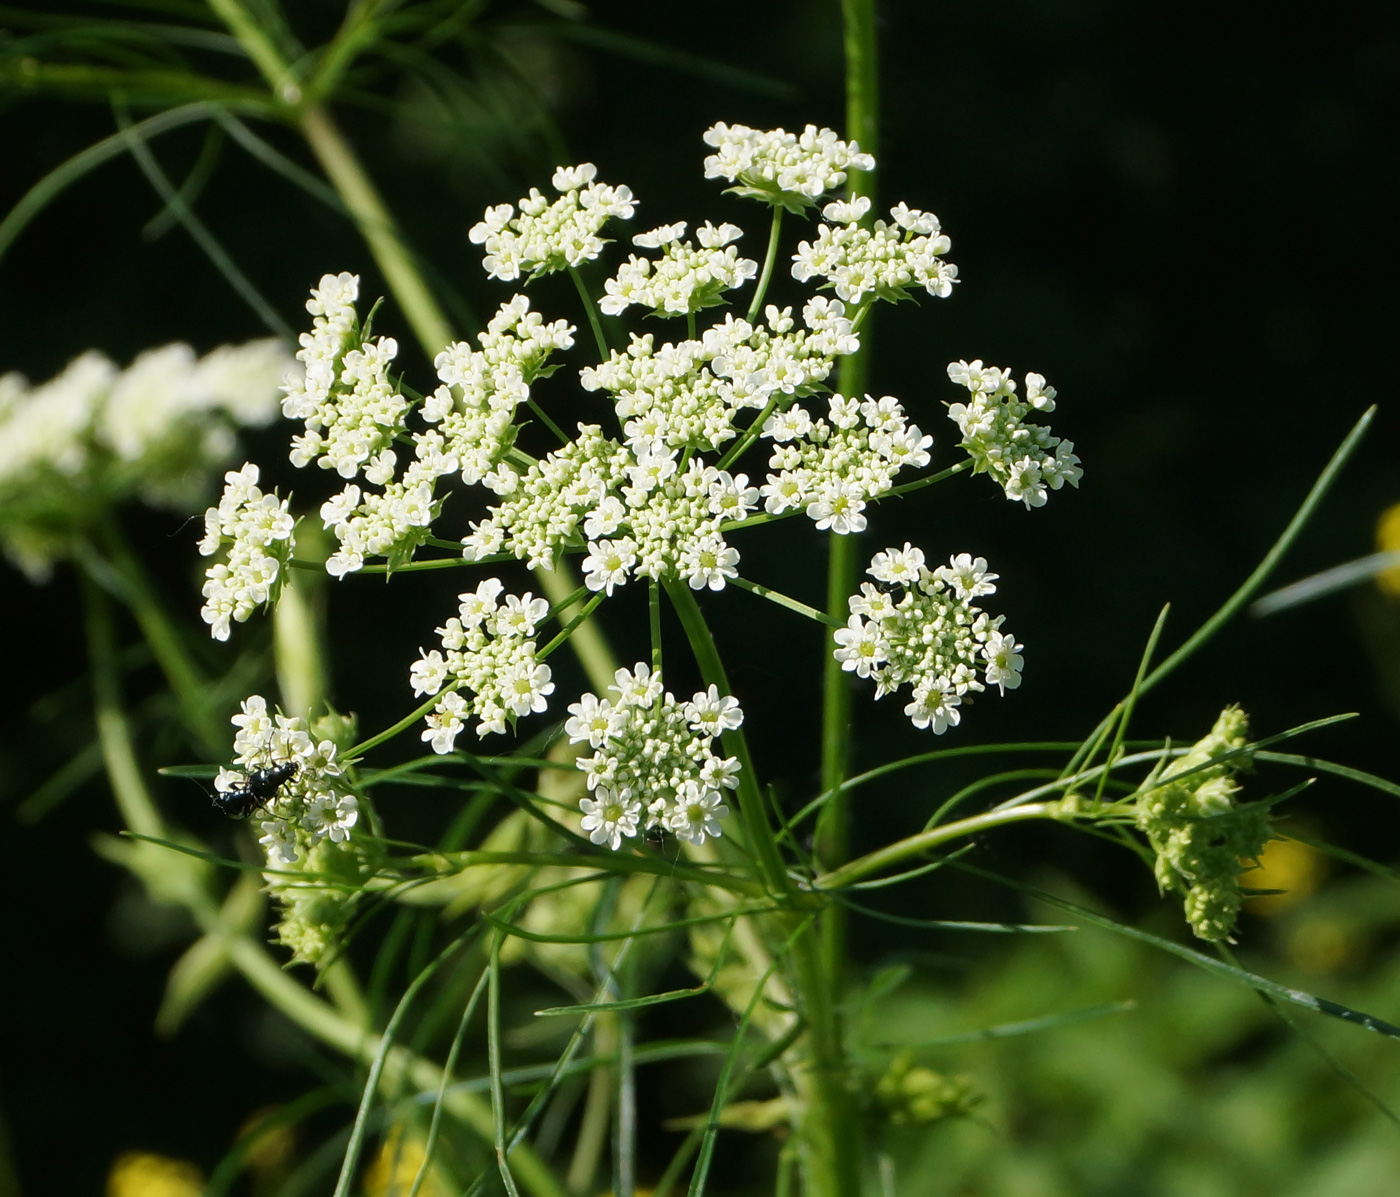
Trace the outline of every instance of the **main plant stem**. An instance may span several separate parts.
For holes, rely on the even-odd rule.
[[[799,1133],[805,1192],[809,1197],[858,1197],[861,1185],[862,1142],[847,1080],[848,1066],[841,1013],[846,986],[847,932],[845,911],[838,903],[827,904],[814,936],[804,936],[793,949],[808,1018],[812,1086]],[[851,697],[849,680],[829,650],[825,652],[821,773],[823,791],[833,794],[818,822],[815,848],[819,867],[826,872],[839,868],[849,857],[850,798],[844,787],[851,744]],[[846,64],[847,138],[858,142],[862,152],[878,152],[878,71],[873,0],[843,0],[842,9]],[[859,549],[854,535],[831,536],[827,594],[827,615],[845,624],[847,596],[854,590]],[[867,321],[857,352],[842,359],[838,389],[845,396],[863,395],[867,385],[870,329]],[[849,195],[874,198],[873,180],[868,172],[851,171],[848,182]]]

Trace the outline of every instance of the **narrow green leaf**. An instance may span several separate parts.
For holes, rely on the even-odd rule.
[[[961,1033],[914,1040],[880,1041],[873,1045],[882,1048],[930,1048],[986,1041],[1040,1032],[1135,1010],[1138,1004],[1135,1000],[1130,999],[1084,1009],[1039,1017],[1034,1019],[1010,1022]]]
[[[1142,942],[1179,957],[1212,974],[1306,1009],[1351,1023],[1389,1038],[1400,1040],[1400,1028],[1376,1017],[1303,991],[1289,988],[1172,941],[1126,925],[1032,886],[1001,875],[960,862],[956,867],[970,873],[1002,884],[1122,936]]]
[[[50,172],[31,187],[0,223],[0,258],[25,228],[59,194],[77,180],[104,163],[126,152],[127,140],[125,133],[117,133],[81,151]],[[132,125],[132,131],[146,140],[185,125],[212,118],[219,107],[203,101],[161,112]]]

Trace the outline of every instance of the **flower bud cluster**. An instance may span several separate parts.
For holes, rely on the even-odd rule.
[[[241,346],[224,346],[199,359],[188,345],[174,344],[140,354],[125,371],[98,352],[87,351],[49,382],[33,387],[17,372],[0,376],[0,543],[9,557],[35,581],[48,578],[54,561],[70,553],[86,526],[115,504],[132,497],[175,510],[198,510],[220,468],[233,456],[237,425],[263,426],[277,415],[277,384],[293,362],[276,340],[261,340]]]
[[[686,222],[661,227],[633,237],[632,242],[638,247],[664,250],[657,262],[633,254],[605,284],[605,294],[598,304],[603,313],[617,316],[635,303],[662,315],[684,315],[723,303],[723,292],[737,288],[757,275],[757,262],[740,256],[731,242],[742,236],[742,230],[728,222],[717,227],[707,221],[697,232],[700,249],[683,239]]]
[[[1076,487],[1083,473],[1072,442],[1053,436],[1046,426],[1024,422],[1031,412],[1054,412],[1056,392],[1040,374],[1027,373],[1025,399],[1017,397],[1017,385],[1008,370],[983,366],[981,361],[951,363],[948,367],[949,379],[972,392],[968,404],[949,404],[949,414],[964,435],[961,444],[973,461],[975,473],[989,473],[1010,500],[1021,500],[1028,509],[1045,504],[1049,490],[1058,490],[1067,482]]]
[[[359,818],[356,796],[344,791],[334,743],[328,739],[314,741],[303,718],[268,713],[266,700],[258,694],[248,697],[231,721],[237,729],[234,744],[236,769],[221,768],[214,785],[222,794],[245,789],[252,773],[288,763],[297,767],[264,805],[259,821],[260,841],[266,849],[268,864],[280,869],[299,861],[301,854],[325,838],[337,843],[345,841]]]
[[[614,850],[642,829],[660,828],[696,845],[721,834],[728,807],[722,803],[723,791],[738,786],[739,762],[734,758],[722,758],[711,750],[714,738],[741,725],[744,716],[735,697],[719,695],[716,686],[695,694],[689,702],[679,703],[646,664],[638,663],[633,670],[619,669],[609,690],[617,696],[615,703],[588,693],[569,707],[571,717],[564,726],[571,743],[587,742],[595,754],[578,760],[593,797],[581,799],[582,829],[596,845],[606,843]]]
[[[829,203],[823,209],[824,218],[834,223],[821,225],[815,242],[803,241],[793,259],[792,276],[800,282],[822,277],[844,302],[859,304],[868,296],[892,302],[899,302],[911,288],[921,287],[930,295],[947,298],[957,280],[957,266],[941,260],[951,247],[935,216],[900,204],[891,210],[892,224],[879,219],[868,229],[857,223],[870,211],[870,199],[858,196],[855,200]]]
[[[1211,732],[1182,756],[1171,762],[1137,794],[1134,819],[1155,853],[1154,871],[1160,890],[1183,893],[1186,918],[1196,936],[1211,942],[1230,941],[1243,897],[1238,876],[1245,862],[1256,862],[1273,833],[1266,804],[1239,804],[1234,774],[1248,766],[1248,717],[1236,706],[1222,711]]]
[[[200,613],[215,639],[228,640],[231,620],[244,623],[258,606],[272,602],[281,586],[283,567],[290,555],[294,523],[287,500],[279,500],[275,493],[265,494],[257,484],[261,475],[257,466],[246,462],[240,471],[228,471],[220,503],[205,512],[205,535],[198,545],[201,555],[212,556],[227,544],[226,560],[209,566],[203,588],[205,604]]]
[[[293,438],[290,459],[299,469],[314,460],[322,469],[334,469],[342,478],[355,478],[362,470],[369,481],[382,484],[394,474],[394,457],[391,446],[402,430],[410,405],[389,378],[389,367],[398,353],[395,339],[382,337],[371,341],[363,334],[353,305],[358,296],[359,277],[342,272],[339,276],[325,275],[305,306],[314,316],[313,331],[302,335],[298,357],[306,367],[304,379],[290,378],[284,387],[283,412],[285,418],[303,420],[306,432]]]
[[[438,630],[443,649],[424,653],[411,669],[411,682],[415,695],[441,695],[421,737],[438,754],[450,753],[468,715],[479,719],[475,734],[505,733],[508,721],[547,709],[546,697],[554,691],[550,667],[536,660],[535,628],[549,615],[549,603],[526,592],[523,596],[507,595],[504,602],[497,602],[505,588],[498,578],[483,579],[474,592],[459,595],[459,613]]]
[[[864,511],[867,501],[888,491],[897,472],[906,466],[918,468],[928,464],[932,438],[907,421],[900,403],[889,395],[876,400],[867,395],[863,401],[832,394],[826,418],[813,421],[804,407],[795,404],[770,416],[762,433],[776,442],[768,465],[773,472],[761,489],[767,511],[772,514],[802,508],[820,529],[842,534],[862,531],[866,525]]]
[[[730,191],[796,212],[813,204],[816,199],[845,183],[848,170],[873,170],[873,156],[860,152],[857,142],[842,142],[831,129],[807,125],[801,134],[791,134],[780,128],[769,131],[718,122],[704,133],[704,141],[718,152],[705,158],[705,178],[723,178],[736,184]]]
[[[607,241],[598,235],[603,225],[614,216],[630,220],[636,204],[626,186],[614,187],[596,182],[596,166],[587,162],[576,166],[558,168],[553,177],[553,187],[562,195],[551,203],[536,189],[519,202],[519,216],[513,206],[505,203],[487,210],[483,219],[469,231],[469,239],[486,250],[484,266],[491,277],[510,282],[525,274],[537,276],[577,266],[598,256]]]
[[[923,553],[906,542],[903,550],[889,549],[876,554],[866,571],[878,584],[863,583],[859,594],[848,598],[850,617],[846,628],[835,631],[835,659],[848,671],[876,679],[878,699],[908,683],[912,688],[912,700],[903,710],[918,729],[931,727],[936,735],[961,722],[960,706],[974,693],[994,685],[1003,693],[1020,685],[1021,647],[1011,635],[999,631],[1004,617],[990,617],[972,601],[995,591],[996,574],[988,572],[986,560],[959,553],[947,565],[928,570]]]
[[[875,1086],[876,1099],[894,1125],[926,1124],[969,1114],[981,1100],[969,1076],[944,1074],[922,1066],[915,1066],[913,1050],[907,1050],[895,1058]]]

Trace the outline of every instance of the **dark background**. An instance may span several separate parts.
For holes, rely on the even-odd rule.
[[[1090,1],[881,5],[880,198],[937,212],[963,279],[952,297],[878,312],[872,390],[897,395],[935,442],[935,462],[953,461],[946,362],[971,357],[1044,374],[1060,393],[1053,431],[1076,442],[1086,477],[1036,512],[1006,501],[986,479],[964,480],[875,513],[867,551],[913,539],[933,557],[966,550],[986,556],[1003,579],[993,605],[1027,646],[1025,684],[1003,700],[982,700],[940,744],[1082,737],[1125,690],[1160,606],[1173,604],[1163,645],[1174,648],[1233,591],[1271,545],[1348,429],[1372,403],[1380,407],[1369,435],[1274,580],[1278,584],[1371,551],[1377,515],[1400,498],[1394,356],[1400,9],[1379,3],[1218,6]],[[102,785],[89,786],[36,826],[20,827],[6,812],[89,734],[75,578],[63,571],[39,591],[11,571],[2,593],[8,642],[0,874],[6,916],[0,1102],[26,1192],[94,1192],[116,1152],[135,1146],[213,1163],[249,1110],[300,1090],[306,1045],[277,1046],[234,983],[170,1043],[149,1030],[181,928],[162,938],[153,909],[85,844],[91,830],[118,826]],[[641,199],[634,231],[675,219],[731,219],[749,229],[747,253],[760,252],[765,215],[701,179],[702,131],[716,119],[762,126],[843,125],[840,11],[834,2],[713,0],[705,7],[599,2],[581,31],[530,5],[487,7],[480,54],[451,62],[468,85],[459,93],[416,71],[365,73],[337,112],[416,247],[482,318],[510,291],[485,279],[465,232],[487,204],[516,199],[560,161],[590,161]],[[180,229],[151,242],[140,231],[161,205],[132,162],[120,159],[70,188],[0,261],[0,366],[42,381],[90,346],[124,363],[144,348],[184,339],[201,351],[266,332]],[[1196,739],[1229,701],[1243,704],[1260,735],[1347,710],[1362,718],[1312,736],[1304,749],[1391,777],[1400,772],[1395,707],[1375,658],[1398,617],[1368,590],[1231,626],[1139,707],[1137,734]],[[383,292],[370,257],[345,222],[230,149],[197,205],[207,224],[295,329],[307,289],[326,271],[357,271],[366,297]],[[818,633],[769,616],[750,595],[708,597],[764,771],[795,802],[811,794],[817,760],[818,693],[792,679],[816,657]],[[402,712],[404,671],[457,588],[429,581],[411,607],[359,579],[335,590],[336,699],[375,727]],[[115,127],[106,106],[10,95],[4,107],[0,208],[6,210],[41,176]],[[1054,828],[1005,837],[985,859],[1007,869],[1061,868],[1130,917],[1155,905],[1152,881],[1127,859]],[[821,603],[821,535],[797,520],[738,539],[746,576]],[[1326,780],[1305,800],[1311,827],[1388,861],[1400,822],[1393,802]],[[855,837],[865,847],[910,832],[972,772],[953,769],[859,796]],[[195,527],[140,514],[131,533],[193,625],[197,619]],[[934,746],[864,688],[857,702],[861,765]],[[178,179],[198,154],[203,133],[188,129],[157,143],[165,167]],[[312,45],[334,28],[337,6],[304,4],[295,22]],[[956,890],[918,891],[952,917],[985,915],[985,906]],[[427,369],[390,301],[380,324],[398,334],[410,380]],[[623,652],[645,634],[619,602],[612,626]],[[207,833],[199,797],[168,788],[162,795]],[[876,924],[860,936],[869,962],[891,947],[890,929]],[[567,292],[542,286],[535,306],[574,318]],[[739,647],[756,626],[780,628],[762,653]],[[268,440],[248,453],[270,469],[283,452]],[[298,161],[310,161],[293,136],[267,134]]]

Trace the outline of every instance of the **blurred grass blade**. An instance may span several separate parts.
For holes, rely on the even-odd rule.
[[[728,1103],[731,1080],[752,1016],[765,992],[768,981],[799,936],[806,933],[815,916],[809,915],[800,921],[773,956],[771,963],[760,978],[735,1030],[718,1078],[708,1119],[703,1130],[698,1156],[688,1192],[688,1197],[701,1197],[704,1191],[713,1154],[717,1133],[721,1124],[721,1112]]]
[[[1336,1076],[1366,1099],[1394,1124],[1400,1127],[1400,1118],[1381,1097],[1372,1090],[1321,1042],[1295,1019],[1270,995],[1260,992],[1258,997],[1274,1016],[1292,1033],[1306,1044],[1329,1068]],[[1237,960],[1226,944],[1218,944],[1217,949],[1226,962],[1237,966]]]
[[[127,151],[127,134],[119,132],[81,151],[51,171],[31,187],[0,223],[0,258],[25,227],[67,187],[97,167]],[[191,123],[212,118],[219,106],[204,102],[198,102],[165,111],[136,123],[131,128],[131,134],[147,139]]]
[[[1053,933],[1079,930],[1076,926],[1044,924],[1022,924],[970,921],[926,919],[883,912],[852,901],[837,891],[829,891],[831,897],[842,905],[864,916],[895,925],[932,930],[948,930],[993,933]]]
[[[230,285],[245,301],[272,332],[290,344],[295,344],[296,335],[235,263],[218,241],[177,192],[159,165],[143,137],[122,111],[117,109],[118,123],[131,155],[174,216],[185,228]]]
[[[1130,999],[1063,1013],[1044,1016],[1033,1019],[1004,1023],[967,1032],[916,1040],[888,1041],[877,1042],[874,1046],[885,1048],[924,1048],[972,1043],[1037,1033],[1135,1010],[1139,1003]]]
[[[537,1017],[572,1015],[588,1013],[603,1013],[630,1010],[663,1004],[707,993],[713,986],[708,982],[699,986],[674,990],[635,998],[545,1008],[534,1011]]]
[[[1002,884],[1122,936],[1145,943],[1185,960],[1209,973],[1284,1001],[1358,1026],[1389,1038],[1400,1040],[1400,1028],[1368,1014],[1300,990],[1292,989],[1180,944],[1124,924],[1042,890],[996,873],[960,862],[956,867],[974,875]]]
[[[230,137],[252,157],[334,211],[350,217],[349,210],[334,189],[317,176],[297,164],[226,109],[215,110],[213,117]]]
[[[77,789],[100,773],[103,767],[103,757],[100,743],[93,739],[73,755],[53,774],[19,804],[15,811],[16,820],[26,826],[38,822],[58,806]]]
[[[520,1197],[507,1160],[504,1101],[500,1045],[499,1004],[500,946],[504,937],[499,931],[492,938],[488,971],[488,1060],[491,1078],[491,1104],[495,1128],[494,1145],[497,1164],[504,1185],[510,1197]]]
[[[205,140],[198,157],[177,192],[182,203],[187,207],[198,199],[210,179],[219,160],[224,138],[223,130],[216,124],[212,124],[207,128]],[[179,222],[173,208],[168,204],[142,228],[142,236],[149,241],[158,240]]]
[[[347,1095],[339,1085],[327,1085],[299,1096],[257,1118],[254,1124],[240,1134],[234,1145],[215,1166],[199,1197],[223,1197],[232,1188],[251,1157],[258,1155],[261,1140],[278,1132],[289,1130],[313,1114],[344,1101]],[[278,1192],[288,1192],[286,1187]]]
[[[1266,595],[1255,602],[1248,611],[1251,616],[1262,617],[1303,604],[1350,587],[1372,578],[1388,570],[1400,567],[1400,550],[1375,553],[1323,571]]]
[[[400,1025],[418,992],[448,957],[466,944],[478,932],[473,928],[452,942],[418,974],[405,990],[379,1040],[378,1048],[367,1077],[333,1197],[348,1197],[359,1156],[362,1150],[370,1111],[382,1074]]]
[[[800,91],[795,84],[756,72],[616,31],[573,22],[548,25],[549,32],[563,40],[569,40],[677,74],[687,75],[717,85],[783,100],[796,100]]]
[[[407,1197],[416,1197],[427,1176],[436,1144],[446,1092],[452,1076],[469,1021],[488,982],[488,973],[483,971],[464,1008],[444,1066],[442,1080],[437,1093],[423,1150],[423,1158],[413,1181]]]
[[[1297,754],[1269,752],[1255,752],[1254,757],[1258,760],[1295,765],[1328,773],[1365,785],[1400,799],[1400,785],[1370,773],[1320,758]]]
[[[156,1033],[166,1036],[173,1035],[206,998],[214,992],[233,968],[226,946],[231,935],[250,935],[260,923],[264,907],[261,877],[245,873],[239,877],[225,899],[216,929],[196,941],[176,962],[169,974],[163,999],[155,1020]]]
[[[721,913],[695,916],[623,931],[578,935],[557,935],[531,931],[513,925],[490,912],[483,912],[482,919],[504,933],[534,942],[554,944],[595,944],[622,940],[700,925],[729,920],[738,916],[767,913],[780,909],[777,903],[743,905]],[[574,885],[595,881],[605,874],[576,879]],[[550,889],[564,888],[556,885]]]
[[[1400,881],[1400,871],[1364,856],[1340,847],[1321,839],[1310,836],[1294,828],[1290,827],[1286,835],[1278,838],[1300,842],[1307,845],[1322,854],[1386,880],[1393,881]]]

